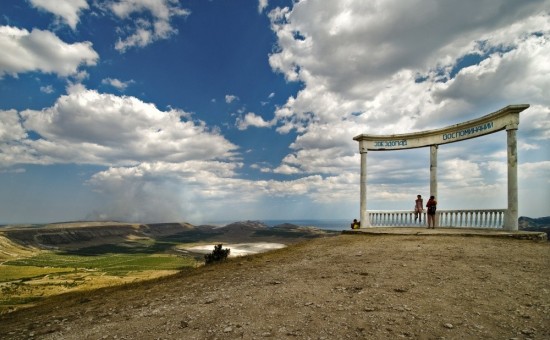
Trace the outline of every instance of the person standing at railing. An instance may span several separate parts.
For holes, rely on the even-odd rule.
[[[351,229],[359,229],[360,227],[360,222],[356,220],[358,219],[354,219],[352,223],[351,224]]]
[[[427,206],[427,215],[428,229],[430,228],[435,229],[435,223],[436,217],[435,219],[437,205],[437,201],[436,201],[434,196],[430,196],[430,198],[427,203],[426,208]]]
[[[417,195],[417,199],[415,201],[415,211],[414,209],[415,215],[415,222],[420,218],[419,222],[421,223],[422,221],[423,204],[423,200],[421,196],[422,195]]]

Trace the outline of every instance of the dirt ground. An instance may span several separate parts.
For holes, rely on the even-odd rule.
[[[225,263],[203,267],[170,277],[119,288],[110,288],[84,294],[55,297],[36,307],[0,316],[0,338],[5,339],[274,339],[393,339],[397,338],[430,339],[550,339],[550,243],[501,238],[425,235],[341,235],[308,241],[267,253],[232,259]]]

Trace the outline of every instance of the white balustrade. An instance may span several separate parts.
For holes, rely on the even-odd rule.
[[[473,228],[489,228],[502,229],[503,227],[506,209],[479,209],[475,210],[438,210],[436,213],[436,225],[440,227]],[[420,214],[421,222],[415,219],[415,212],[408,210],[397,210],[395,211],[367,211],[370,221],[371,226],[375,227],[379,226],[394,227],[409,227],[422,226],[426,225],[427,217],[426,211]]]

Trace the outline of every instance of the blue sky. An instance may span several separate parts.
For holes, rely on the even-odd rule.
[[[518,134],[520,215],[535,217],[550,215],[550,20],[550,1],[429,1],[399,2],[387,0],[357,1],[104,0],[3,0],[0,15],[0,223],[32,223],[92,219],[150,222],[183,221],[197,224],[212,220],[280,219],[352,219],[359,215],[359,146],[351,138],[361,133],[380,134],[407,133],[443,127],[483,116],[510,104],[531,104],[521,115]],[[499,132],[482,138],[441,146],[438,155],[439,200],[441,209],[506,208],[506,132]],[[429,195],[429,149],[368,153],[368,209],[412,209],[416,194]]]

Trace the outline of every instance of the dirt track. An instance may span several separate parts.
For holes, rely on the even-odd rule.
[[[418,339],[468,339],[479,338],[502,339],[550,339],[550,244],[546,242],[455,236],[388,236],[343,235],[334,237],[309,241],[268,253],[234,259],[224,264],[204,267],[193,272],[121,289],[110,289],[70,298],[63,297],[52,300],[47,304],[0,317],[0,334],[3,339],[21,339],[31,337],[45,339],[352,339],[360,338],[377,339],[411,338]]]

